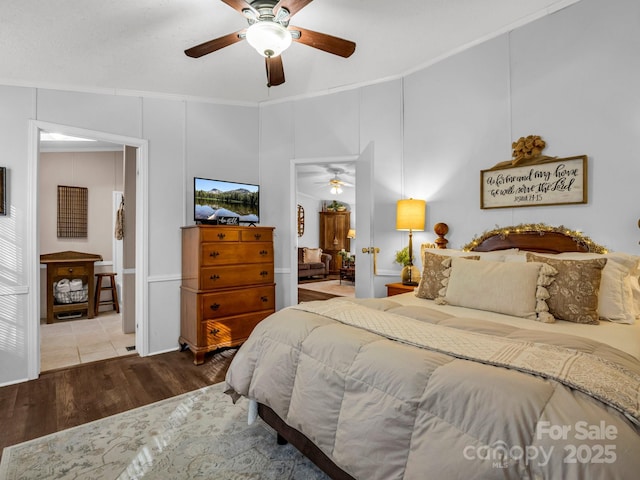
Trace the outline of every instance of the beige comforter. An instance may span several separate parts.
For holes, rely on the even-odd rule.
[[[269,406],[287,423],[307,436],[343,469],[358,479],[493,478],[635,478],[640,469],[640,430],[634,420],[640,401],[640,382],[633,383],[640,373],[640,362],[611,347],[582,338],[526,330],[479,320],[459,318],[424,307],[401,305],[390,299],[350,300],[373,309],[373,316],[396,322],[402,331],[403,317],[440,326],[451,332],[448,342],[460,331],[460,339],[468,348],[453,347],[451,354],[429,345],[411,345],[332,319],[325,306],[344,303],[344,298],[324,302],[313,302],[300,308],[323,311],[321,315],[292,307],[278,312],[260,323],[233,359],[226,380],[231,390]],[[534,374],[468,359],[472,351],[480,351],[486,335],[487,345],[510,338],[517,343],[553,345],[553,351],[582,352],[592,359],[626,374],[624,392],[610,394],[611,385],[596,393],[597,400],[585,392],[599,388],[587,377],[584,388],[574,389],[541,373]],[[606,401],[611,397],[624,399],[623,405]],[[382,310],[392,315],[378,316]],[[540,358],[542,365],[550,358]]]

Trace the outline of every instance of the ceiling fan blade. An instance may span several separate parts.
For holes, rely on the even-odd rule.
[[[324,51],[333,54],[346,58],[350,56],[354,53],[356,46],[354,42],[330,35],[309,30],[294,26],[289,25],[288,29],[301,32],[299,38],[292,37],[293,41],[295,41]]]
[[[285,7],[289,12],[291,17],[292,16],[303,8],[313,0],[280,0],[273,9],[274,14],[276,14],[280,8]]]
[[[267,77],[267,85],[268,87],[280,85],[284,83],[285,79],[282,60],[281,55],[274,57],[266,57],[265,61]]]
[[[198,58],[215,51],[243,40],[243,38],[239,35],[247,29],[244,29],[239,31],[211,40],[185,50],[185,54],[193,58]]]
[[[241,13],[244,14],[243,10],[247,9],[251,10],[257,14],[259,13],[249,4],[249,3],[244,0],[220,0],[224,3],[228,5],[236,10]]]

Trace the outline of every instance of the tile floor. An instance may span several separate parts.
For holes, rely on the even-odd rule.
[[[130,351],[125,348],[135,345],[135,333],[123,334],[121,326],[121,315],[115,312],[104,312],[92,319],[59,320],[51,324],[46,324],[46,319],[42,319],[40,327],[41,345],[41,372],[104,359],[136,353],[135,349]]]

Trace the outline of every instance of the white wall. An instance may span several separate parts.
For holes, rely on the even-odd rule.
[[[427,231],[414,233],[414,243],[435,241],[432,226],[440,221],[449,224],[449,247],[460,248],[478,235],[497,226],[542,222],[577,229],[613,250],[639,253],[637,220],[640,212],[633,199],[640,172],[637,145],[640,140],[640,58],[637,53],[640,42],[640,3],[633,0],[583,1],[517,30],[498,37],[399,80],[302,101],[261,106],[261,159],[264,169],[284,175],[290,161],[296,158],[347,155],[360,152],[372,141],[374,148],[374,187],[372,244],[381,248],[375,295],[384,295],[383,283],[397,280],[400,268],[393,263],[394,251],[407,244],[407,235],[394,231],[396,199],[410,197],[427,199]],[[545,154],[559,157],[586,154],[589,158],[589,204],[480,210],[480,171],[511,158],[511,141],[532,134],[540,135],[548,142]],[[291,205],[284,205],[280,215],[274,215],[272,223],[286,235]]]
[[[297,238],[297,246],[302,247],[317,248],[319,244],[319,213],[322,207],[322,202],[316,198],[308,196],[299,192],[297,195],[297,204],[301,205],[304,209],[305,219],[305,226],[303,236]]]
[[[640,94],[640,3],[636,0],[619,0],[611,1],[583,0],[575,6],[514,32],[511,37],[513,94],[511,99],[514,138],[530,132],[542,135],[547,141],[549,154],[561,156],[585,154],[589,156],[589,204],[578,206],[515,209],[514,220],[518,222],[532,221],[541,217],[553,224],[564,223],[569,227],[582,230],[593,239],[614,250],[640,253],[640,231],[637,226],[640,210],[637,195],[640,172]]]

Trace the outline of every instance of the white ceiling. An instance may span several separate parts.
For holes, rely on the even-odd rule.
[[[244,40],[196,60],[183,54],[185,49],[246,27],[246,21],[242,15],[220,0],[1,0],[0,5],[0,84],[108,92],[155,94],[190,98],[194,97],[237,103],[253,103],[309,95],[371,83],[404,75],[463,49],[505,32],[574,3],[579,0],[413,0],[393,1],[371,0],[315,0],[294,15],[290,24],[354,41],[357,45],[355,53],[348,60],[295,42],[282,56],[287,83],[270,89],[266,87],[264,60]]]

